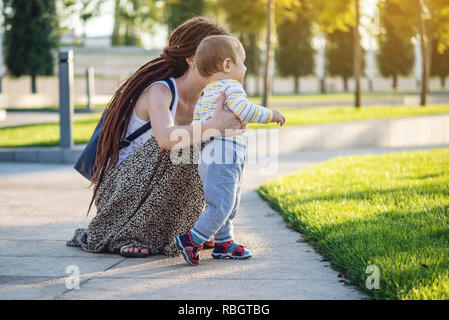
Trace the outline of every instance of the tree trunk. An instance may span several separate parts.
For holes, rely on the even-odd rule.
[[[360,0],[355,0],[355,9],[356,15],[355,19],[354,38],[354,68],[355,90],[355,97],[354,106],[358,109],[361,105],[361,87],[360,82],[362,65],[361,64],[362,60],[361,59],[361,53],[360,36],[359,32],[360,14]]]
[[[326,77],[322,77],[324,78],[320,79],[319,84],[320,82],[320,93],[323,94],[327,94]]]
[[[347,77],[343,77],[343,85],[344,91],[346,94],[349,90],[348,83],[348,79]]]
[[[33,94],[36,94],[37,92],[36,77],[37,76],[33,74],[32,76],[31,74],[31,90]]]
[[[420,105],[425,106],[426,104],[428,88],[428,71],[427,73],[428,65],[425,31],[424,23],[422,15],[422,5],[421,0],[415,0],[418,18],[419,30],[420,40],[421,44],[422,66],[422,77],[421,86]]]
[[[442,76],[440,78],[441,88],[444,89],[445,89],[446,79],[446,77]]]
[[[393,74],[392,81],[392,87],[394,91],[396,91],[398,86],[398,76],[397,74]]]
[[[120,10],[120,0],[115,0],[114,15],[114,20],[113,31],[111,39],[111,44],[112,46],[116,46],[121,45],[120,28],[121,19]]]
[[[262,103],[263,106],[268,107],[270,106],[270,101],[272,89],[272,71],[274,51],[273,41],[275,26],[275,0],[268,0],[267,5],[267,21],[266,52],[266,57],[264,75],[264,89]]]
[[[294,77],[294,92],[295,94],[299,94],[300,88],[300,86],[299,77],[295,76]]]

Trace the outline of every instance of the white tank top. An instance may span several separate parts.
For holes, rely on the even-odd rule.
[[[149,139],[154,136],[152,128],[137,138],[135,140],[131,141],[130,145],[119,150],[119,157],[117,165],[121,163],[125,159],[135,151]],[[138,129],[142,126],[148,122],[138,117],[136,113],[134,107],[131,117],[125,138]],[[174,101],[171,113],[174,120],[175,116],[178,102],[178,94],[176,82],[171,76],[170,80],[173,84],[175,89],[175,94]],[[157,83],[161,83],[170,88],[168,84],[164,81],[155,81],[143,90],[145,91],[153,85]]]

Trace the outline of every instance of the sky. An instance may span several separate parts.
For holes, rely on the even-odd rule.
[[[85,30],[88,37],[111,35],[112,34],[114,19],[113,20],[114,10],[114,0],[106,0],[102,6],[100,16],[93,18],[86,23]],[[161,26],[157,26],[154,35],[142,35],[142,40],[144,47],[148,49],[155,48],[162,48],[166,45],[167,37],[167,31],[165,27]],[[376,6],[378,0],[361,0],[361,9],[365,14],[362,18],[362,24],[368,27],[371,25],[371,18],[374,14]],[[83,33],[83,27],[79,20],[80,19],[73,19],[70,24],[78,35]],[[376,46],[375,43],[369,40],[362,27],[361,31],[362,39],[362,44],[366,49],[371,45]]]

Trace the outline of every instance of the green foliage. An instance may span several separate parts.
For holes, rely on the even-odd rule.
[[[349,27],[354,26],[355,22],[355,9],[353,5],[353,0],[331,0],[333,1],[325,0],[315,0],[311,3],[313,3],[312,9],[314,13],[315,20],[318,24],[321,30],[325,33],[332,33],[336,30],[340,30],[347,31]]]
[[[206,8],[206,4],[204,0],[166,0],[165,8],[166,12],[166,17],[165,17],[170,33],[178,26],[187,20],[193,17],[203,15]]]
[[[79,15],[80,19],[85,22],[94,17],[99,15],[101,11],[101,6],[106,0],[61,0],[66,18],[75,14]]]
[[[141,46],[140,32],[151,32],[155,22],[161,20],[161,2],[156,0],[115,0],[114,19],[114,27],[112,37],[112,45],[116,45]]]
[[[449,48],[449,0],[424,0],[424,4],[425,4],[429,12],[428,23],[430,25],[431,33],[432,38],[438,38],[439,40],[438,45],[436,49],[441,53],[442,53]]]
[[[5,19],[4,50],[4,55],[5,63],[9,72],[13,76],[18,77],[24,75],[30,75],[34,77],[38,75],[52,75],[54,72],[54,51],[57,47],[58,43],[58,23],[55,0],[4,0],[4,5],[3,12]]]
[[[354,74],[354,63],[353,59],[354,55],[354,27],[346,26],[346,30],[336,29],[333,33],[327,34],[326,52],[327,64],[327,70],[331,76],[340,76],[343,78],[345,91],[348,90],[347,80]],[[364,60],[362,60],[362,64],[364,64]]]
[[[313,34],[312,29],[312,24],[310,8],[303,5],[292,12],[277,24],[278,40],[278,44],[275,57],[277,68],[282,76],[292,76],[296,79],[301,76],[305,76],[313,73],[314,69],[314,50],[311,42]]]
[[[438,39],[433,39],[432,44],[432,51],[431,49],[432,54],[431,61],[431,75],[440,77],[442,86],[443,88],[445,85],[445,79],[449,74],[449,48],[445,49],[441,54],[438,49],[440,42]]]
[[[246,54],[245,65],[247,68],[247,75],[249,74],[253,75],[258,76],[260,72],[261,60],[261,53],[259,43],[259,35],[255,33],[241,33],[239,37],[238,37],[245,49]]]
[[[380,73],[385,77],[393,77],[395,82],[399,75],[408,75],[412,70],[414,63],[414,47],[411,39],[414,34],[413,31],[415,27],[412,25],[417,24],[417,16],[415,12],[407,7],[403,6],[400,0],[383,0],[379,5],[381,16],[381,30],[378,37],[379,51],[377,56],[377,60]]]
[[[258,76],[260,71],[261,61],[260,42],[266,22],[266,0],[243,1],[237,0],[218,0],[217,3],[224,12],[226,22],[228,25],[231,32],[237,36],[245,48],[246,52],[246,59],[247,73]]]
[[[407,152],[378,155],[340,157],[296,173],[273,180],[259,187],[258,191],[276,209],[282,214],[287,222],[302,233],[313,246],[330,260],[331,265],[342,271],[348,279],[377,299],[449,299],[449,188],[449,171],[449,149],[440,150]],[[374,290],[367,290],[365,283],[369,274],[365,271],[370,264],[379,267],[379,288]]]
[[[227,22],[230,28],[231,32],[242,33],[248,33],[259,34],[265,28],[266,20],[266,0],[240,1],[242,0],[218,0],[218,2],[225,12]]]

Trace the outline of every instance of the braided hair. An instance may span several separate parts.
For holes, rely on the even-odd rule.
[[[89,214],[100,184],[106,172],[110,169],[115,166],[118,160],[120,141],[125,138],[132,112],[140,95],[147,86],[154,82],[172,77],[178,77],[183,75],[190,67],[185,59],[194,55],[197,47],[202,39],[210,35],[218,35],[229,34],[224,28],[214,23],[203,17],[196,17],[185,22],[176,28],[170,35],[168,45],[163,51],[161,55],[143,65],[133,74],[125,80],[114,94],[105,111],[101,132],[97,146],[97,152],[95,160],[93,176],[89,187],[95,184],[93,195],[86,216]]]

